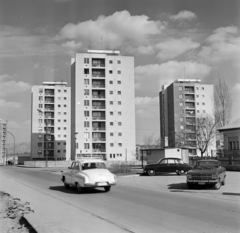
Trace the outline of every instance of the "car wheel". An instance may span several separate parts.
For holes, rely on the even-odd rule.
[[[64,183],[64,187],[67,189],[69,189],[69,185],[66,183]]]
[[[79,193],[82,192],[82,187],[78,184],[80,183],[76,183],[77,192]]]
[[[218,182],[214,185],[214,189],[216,190],[219,190],[221,186],[221,182],[219,178]]]
[[[226,183],[225,177],[224,176],[222,183],[222,185],[225,185]]]
[[[111,188],[111,186],[106,186],[105,188],[104,186],[105,192],[109,192]]]
[[[194,184],[188,183],[187,184],[188,189],[192,189],[196,186]]]
[[[183,170],[179,170],[178,173],[180,175],[185,175],[187,173]]]
[[[156,171],[153,169],[151,169],[147,171],[148,175],[151,176],[155,176],[156,175]]]

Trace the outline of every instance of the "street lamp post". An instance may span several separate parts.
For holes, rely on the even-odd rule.
[[[11,134],[14,140],[14,166],[15,164],[15,139],[14,135],[10,132],[6,130],[7,133]]]

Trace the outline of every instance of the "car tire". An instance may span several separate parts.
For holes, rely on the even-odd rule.
[[[216,184],[214,184],[214,188],[215,190],[219,190],[221,187],[221,183],[220,178]]]
[[[76,183],[76,188],[78,193],[81,193],[82,191],[82,187],[78,184],[80,183]]]
[[[179,170],[178,173],[180,175],[185,175],[186,173],[186,171],[184,170]]]
[[[187,184],[188,189],[192,189],[196,186],[194,184],[188,183]]]
[[[224,179],[227,177],[224,177],[222,182],[222,186],[224,186],[226,184],[226,180]]]
[[[111,186],[106,186],[105,188],[104,186],[105,192],[109,192],[111,190]]]
[[[151,169],[147,171],[148,175],[151,176],[155,176],[156,175],[156,171],[153,169]]]
[[[64,183],[64,185],[65,189],[69,189],[69,185],[66,183]]]

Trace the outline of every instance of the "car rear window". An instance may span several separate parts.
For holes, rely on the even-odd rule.
[[[104,163],[100,162],[88,162],[90,163],[86,163],[82,164],[82,170],[93,169],[106,169],[106,165]]]

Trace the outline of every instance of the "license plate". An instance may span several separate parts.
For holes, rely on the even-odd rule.
[[[205,183],[204,182],[200,182],[197,184],[201,185],[205,185]]]
[[[105,182],[100,182],[96,185],[101,186],[106,186],[108,184]]]

